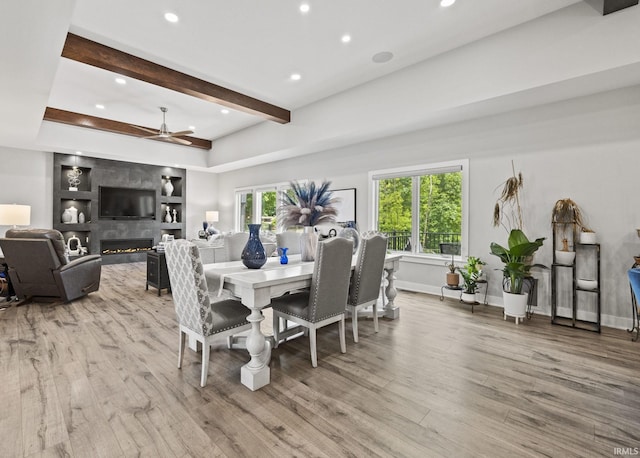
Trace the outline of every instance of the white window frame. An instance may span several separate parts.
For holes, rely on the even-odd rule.
[[[461,244],[461,254],[456,259],[467,258],[468,254],[469,216],[469,159],[451,161],[371,171],[368,173],[370,218],[372,229],[378,229],[378,191],[377,180],[385,178],[417,176],[460,170],[462,175]],[[407,256],[414,256],[424,258],[442,259],[442,255],[419,252],[419,229],[420,219],[414,215],[419,215],[419,202],[414,197],[419,194],[419,184],[414,181],[412,192],[412,230],[411,243],[412,251],[408,253],[403,252]]]
[[[241,202],[240,197],[242,193],[253,193],[253,204],[252,209],[253,219],[252,223],[257,224],[262,224],[262,203],[261,192],[272,192],[274,191],[278,194],[276,198],[278,203],[281,201],[281,194],[291,188],[289,182],[280,182],[282,183],[267,184],[256,186],[237,188],[234,190],[235,196],[235,206],[234,210],[235,230],[239,232],[244,230],[243,223],[240,213],[240,208]],[[277,232],[281,232],[282,228],[278,225]]]

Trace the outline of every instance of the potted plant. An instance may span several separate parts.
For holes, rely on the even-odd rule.
[[[512,229],[509,235],[507,248],[495,243],[491,243],[491,254],[498,256],[504,264],[503,273],[504,277],[503,284],[504,317],[511,316],[516,318],[516,324],[518,323],[518,319],[526,317],[526,307],[528,295],[522,293],[524,278],[530,275],[530,270],[534,267],[538,267],[547,268],[539,264],[531,264],[527,262],[527,258],[530,258],[543,244],[544,238],[539,238],[534,241],[530,241],[521,229]]]
[[[482,274],[482,266],[486,264],[477,257],[471,256],[467,259],[467,263],[461,268],[457,268],[463,278],[463,290],[461,298],[464,302],[471,303],[475,303],[476,301],[475,297],[478,287],[478,282]]]
[[[340,200],[333,196],[333,192],[329,188],[331,181],[323,181],[318,187],[314,181],[303,184],[293,180],[290,184],[292,193],[284,193],[282,203],[278,210],[279,224],[285,229],[292,226],[302,226],[304,231],[301,237],[301,260],[306,261],[313,261],[315,254],[318,237],[313,226],[323,222],[333,222],[338,212],[337,204]]]
[[[570,236],[572,243],[576,241],[578,232],[584,225],[582,212],[578,205],[570,198],[561,199],[556,202],[552,211],[552,223],[556,232],[562,243],[562,248],[554,250],[554,258],[557,263],[565,265],[569,265],[573,264],[575,257],[575,252],[569,249]]]
[[[454,256],[452,253],[452,258],[450,262],[449,261],[445,262],[445,265],[449,270],[446,275],[446,282],[447,286],[458,288],[460,281],[460,277],[457,271],[457,268],[454,262]]]

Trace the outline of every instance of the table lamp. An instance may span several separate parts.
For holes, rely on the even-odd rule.
[[[15,229],[18,225],[22,226],[26,226],[30,225],[30,213],[31,207],[28,205],[6,204],[0,204],[0,226],[11,226]]]
[[[206,231],[211,235],[216,234],[218,231],[213,225],[214,222],[218,222],[219,220],[219,212],[217,211],[206,211],[205,216],[206,221],[207,223],[207,227]]]

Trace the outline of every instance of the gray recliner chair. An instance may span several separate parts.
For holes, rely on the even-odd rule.
[[[62,235],[58,230],[44,229],[10,229],[0,241],[0,245],[7,265],[11,282],[16,294],[19,299],[48,300],[60,300],[68,302],[99,289],[101,272],[101,257],[97,255],[87,255],[69,262],[66,253],[66,246]]]

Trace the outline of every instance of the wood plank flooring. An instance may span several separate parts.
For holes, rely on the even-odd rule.
[[[399,321],[381,320],[379,333],[374,333],[371,320],[360,320],[360,343],[355,344],[348,333],[346,354],[340,354],[336,325],[318,331],[318,369],[311,368],[307,337],[284,343],[272,353],[270,385],[254,393],[240,384],[240,367],[249,359],[245,350],[227,350],[223,338],[212,351],[207,388],[199,388],[200,366],[199,355],[187,350],[182,371],[176,368],[178,333],[170,294],[145,291],[145,263],[104,266],[101,290],[71,304],[29,304],[0,311],[0,457],[118,457],[123,456],[192,457],[373,457],[561,457],[622,456],[640,445],[640,343],[632,343],[627,332],[604,328],[602,335],[550,325],[548,317],[536,317],[516,327],[512,320],[504,322],[498,308],[477,306],[473,315],[466,304],[417,293],[400,292],[397,301],[401,308]],[[263,323],[268,331],[270,313]]]

